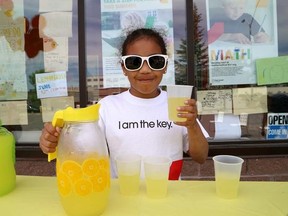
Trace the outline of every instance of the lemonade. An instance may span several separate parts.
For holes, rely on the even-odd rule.
[[[231,177],[227,176],[217,176],[216,181],[216,192],[218,196],[224,198],[229,199],[236,198],[237,196],[238,188],[239,184],[239,180],[236,178]]]
[[[58,190],[60,195],[60,199],[63,206],[67,214],[73,216],[100,215],[105,209],[108,202],[109,193],[110,185],[110,168],[109,161],[108,157],[103,157],[101,158],[88,158],[81,163],[73,160],[66,160],[62,162],[58,161],[56,166],[57,178]]]
[[[154,178],[148,178],[150,177],[146,178],[146,184],[147,196],[151,198],[164,198],[166,195],[167,194],[168,180],[164,178],[158,178],[160,179]]]
[[[99,215],[104,212],[105,209],[108,201],[109,189],[105,188],[106,189],[101,192],[93,192],[88,195],[84,196],[80,196],[76,193],[74,191],[70,194],[67,196],[60,196],[60,199],[63,206],[68,216],[93,215]]]
[[[185,121],[185,118],[179,118],[177,115],[178,111],[177,113],[177,107],[182,106],[184,106],[184,102],[189,98],[183,97],[168,97],[168,107],[169,119],[172,121]]]
[[[140,181],[139,174],[131,175],[122,175],[120,172],[119,174],[119,180],[120,190],[121,194],[128,195],[134,195],[138,193],[139,189],[139,185]]]
[[[121,154],[115,157],[117,167],[118,177],[120,192],[123,195],[135,195],[137,194],[139,190],[140,178],[141,160],[141,156],[137,154]]]
[[[14,166],[15,160],[15,145],[14,138],[11,132],[10,132],[6,129],[2,127],[1,126],[1,121],[0,124],[0,196],[1,196],[8,193],[14,189],[16,184],[16,174]]]

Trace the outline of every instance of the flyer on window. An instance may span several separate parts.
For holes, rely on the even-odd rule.
[[[253,84],[257,83],[255,60],[262,58],[273,57],[278,56],[277,25],[276,0],[246,0],[241,1],[221,0],[206,0],[207,14],[208,43],[209,61],[209,80],[211,85]]]
[[[37,98],[41,99],[45,98],[56,97],[68,96],[67,80],[66,71],[59,71],[55,72],[43,73],[37,74],[35,75],[36,85]]]
[[[144,27],[158,29],[165,33],[168,47],[168,54],[169,56],[167,73],[163,76],[162,85],[171,84],[175,84],[174,69],[174,59],[173,52],[174,54],[173,25],[172,0],[151,0],[119,1],[109,1],[101,0],[101,12],[102,34],[102,53],[103,75],[103,81],[104,87],[128,87],[129,83],[127,79],[123,74],[120,63],[120,55],[119,50],[121,43],[125,37],[125,32],[138,28]]]
[[[14,0],[12,1],[0,1],[0,100],[4,101],[9,100],[11,101],[16,100],[26,100],[28,90],[26,72],[25,57],[24,46],[24,12],[24,7],[23,0]]]
[[[27,100],[27,94],[28,90],[26,72],[25,57],[25,53],[22,51],[11,51],[9,44],[3,37],[0,37],[0,100]]]

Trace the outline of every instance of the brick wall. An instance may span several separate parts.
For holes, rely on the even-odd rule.
[[[55,176],[56,174],[56,169],[55,171],[56,166],[55,165],[55,161],[49,162],[48,163],[47,159],[17,159],[16,162],[15,167],[17,176],[18,175],[25,175],[44,176]]]

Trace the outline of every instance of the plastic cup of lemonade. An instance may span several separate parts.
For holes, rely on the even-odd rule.
[[[157,156],[148,156],[144,158],[144,169],[145,173],[146,189],[146,193],[149,198],[153,198],[157,199],[159,198],[163,198],[167,196],[168,184],[168,179],[171,162],[171,159],[167,157]]]
[[[177,107],[181,106],[185,106],[184,102],[188,99],[190,99],[192,95],[193,87],[194,86],[184,85],[167,85],[167,89],[168,105],[168,111],[169,119],[172,121],[177,122],[185,121],[185,118],[180,118],[176,115],[178,114]]]
[[[116,157],[116,164],[118,173],[118,177],[120,192],[123,195],[135,195],[137,194],[139,190],[140,180],[141,160],[141,156],[137,154],[121,154]]]
[[[242,158],[236,156],[228,155],[219,155],[213,157],[215,174],[216,188],[216,193],[219,197],[227,199],[232,199],[237,197],[238,195],[240,178],[241,174],[242,165],[244,161]]]

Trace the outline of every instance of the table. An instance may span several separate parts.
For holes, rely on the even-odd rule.
[[[238,199],[228,200],[218,198],[215,194],[215,181],[169,181],[167,198],[157,200],[146,197],[145,190],[145,183],[141,182],[140,191],[138,195],[129,197],[119,194],[118,180],[112,180],[111,185],[111,190],[108,207],[101,216],[138,216],[159,216],[163,215],[168,216],[183,216],[187,215],[204,216],[282,216],[288,216],[288,182],[262,182],[246,181],[240,182],[240,189]],[[4,196],[0,197],[0,215],[7,216],[65,216],[65,213],[60,203],[57,190],[56,181],[56,177],[22,176],[18,175],[16,188],[10,193]]]

